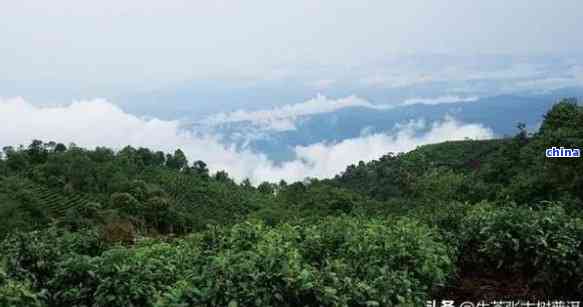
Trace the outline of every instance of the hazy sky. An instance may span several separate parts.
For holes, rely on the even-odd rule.
[[[485,53],[535,54],[546,53],[577,53],[583,51],[583,2],[579,0],[543,1],[532,0],[446,1],[345,1],[341,0],[321,1],[251,1],[107,0],[95,1],[63,0],[41,1],[20,0],[16,1],[0,0],[0,81],[10,82],[24,91],[40,84],[68,85],[95,93],[102,89],[133,87],[159,87],[179,81],[200,78],[266,78],[292,70],[308,69],[311,65],[341,67],[361,64],[395,54],[434,53],[470,54]]]

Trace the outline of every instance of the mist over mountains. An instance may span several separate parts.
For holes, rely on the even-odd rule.
[[[583,96],[583,59],[579,54],[535,55],[526,56],[495,54],[452,55],[427,53],[383,57],[344,65],[327,65],[320,63],[278,67],[262,73],[242,72],[238,75],[229,77],[211,76],[205,79],[195,79],[147,91],[122,94],[112,99],[128,113],[168,120],[180,120],[183,127],[192,132],[217,135],[225,145],[260,153],[277,162],[293,160],[297,156],[296,148],[319,144],[331,145],[376,134],[394,134],[404,125],[417,124],[416,134],[426,133],[434,123],[442,122],[448,116],[462,123],[477,124],[489,129],[497,136],[512,135],[517,132],[516,125],[524,122],[528,130],[535,130],[542,120],[542,116],[552,103],[561,98]]]
[[[527,56],[494,54],[454,55],[429,53],[408,55],[388,56],[342,65],[330,65],[320,62],[274,67],[261,73],[245,71],[230,76],[212,75],[191,79],[146,90],[125,90],[116,95],[105,97],[120,104],[129,113],[153,116],[165,119],[179,119],[196,121],[217,113],[227,113],[242,110],[249,112],[274,108],[301,103],[320,95],[336,99],[356,96],[373,104],[395,106],[410,102],[440,103],[439,98],[446,97],[461,100],[478,97],[488,97],[504,95],[535,96],[552,94],[566,89],[583,87],[583,56],[579,54],[557,55],[533,55]]]
[[[308,177],[325,178],[336,174],[355,161],[376,159],[389,152],[406,152],[425,144],[469,138],[482,139],[515,134],[517,123],[525,123],[528,130],[535,130],[552,103],[561,98],[583,96],[583,60],[580,55],[528,56],[504,55],[478,55],[467,56],[434,54],[389,56],[374,60],[335,66],[319,63],[278,67],[262,71],[242,71],[228,76],[214,75],[150,87],[146,90],[125,86],[114,94],[105,94],[103,99],[79,88],[84,94],[59,92],[59,87],[49,82],[33,91],[28,91],[0,80],[0,95],[8,99],[0,100],[0,121],[7,127],[0,140],[3,145],[26,144],[36,138],[76,144],[87,147],[106,145],[118,150],[127,145],[170,151],[181,147],[191,161],[206,160],[211,171],[227,170],[237,180],[297,181]],[[44,88],[55,88],[49,94]],[[73,99],[58,97],[72,95]]]
[[[222,121],[218,120],[194,124],[191,128],[195,131],[212,131],[223,136],[224,142],[264,153],[272,160],[281,161],[294,159],[294,147],[322,143],[337,143],[347,139],[354,139],[376,134],[396,133],[403,125],[417,124],[416,135],[426,133],[431,127],[431,123],[441,122],[444,118],[451,117],[462,123],[477,124],[490,128],[496,137],[509,136],[517,134],[517,123],[524,123],[528,131],[535,131],[541,123],[543,114],[561,97],[580,96],[583,91],[576,89],[564,89],[543,95],[504,95],[471,99],[449,102],[445,100],[438,103],[422,101],[393,106],[367,104],[365,100],[354,97],[336,100],[320,96],[312,101],[320,99],[321,103],[329,106],[340,105],[336,109],[308,114],[297,115],[293,113],[286,117],[281,112],[287,108],[271,110],[271,118],[268,111],[247,113],[236,112],[222,117]]]

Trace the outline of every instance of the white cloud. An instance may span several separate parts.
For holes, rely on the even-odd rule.
[[[516,90],[527,91],[533,91],[536,93],[546,93],[550,91],[559,89],[567,87],[575,87],[583,85],[583,79],[579,79],[576,75],[572,77],[553,77],[536,79],[517,82],[508,86],[506,89],[516,91]]]
[[[427,67],[423,66],[423,63],[415,63],[410,64],[396,63],[388,70],[381,70],[361,78],[357,81],[363,85],[390,89],[391,88],[407,87],[436,82],[476,81],[483,80],[493,81],[518,79],[525,78],[533,78],[542,74],[543,70],[537,65],[530,63],[515,64],[494,68],[475,67],[472,63],[463,62],[463,59],[455,59],[459,61],[452,63],[450,59],[441,58],[433,59],[427,58],[434,64]]]
[[[20,98],[0,99],[0,146],[26,144],[35,139],[68,143],[73,142],[82,147],[106,146],[119,149],[127,145],[147,147],[156,150],[171,152],[178,148],[182,149],[191,161],[200,159],[206,161],[212,171],[227,170],[229,174],[238,180],[250,178],[255,184],[264,180],[275,181],[282,179],[289,181],[301,180],[307,177],[324,177],[333,176],[343,170],[348,165],[360,160],[369,160],[378,158],[388,152],[409,151],[420,145],[448,140],[462,139],[467,137],[477,139],[489,138],[493,136],[492,131],[480,125],[474,124],[463,124],[450,117],[429,126],[423,121],[413,121],[406,125],[398,127],[394,134],[377,133],[334,143],[320,143],[295,148],[296,159],[277,165],[263,154],[224,145],[217,136],[196,134],[181,129],[179,121],[166,121],[153,118],[149,119],[142,118],[126,113],[116,106],[104,100],[78,101],[66,106],[41,107],[35,106]],[[419,134],[420,128],[428,128],[426,133]]]
[[[97,146],[108,146],[119,149],[127,145],[148,147],[152,149],[172,152],[178,148],[183,149],[191,161],[200,159],[206,161],[215,170],[225,169],[236,178],[244,178],[252,174],[255,167],[269,167],[272,163],[263,155],[244,150],[238,151],[231,147],[224,146],[218,137],[211,135],[195,135],[179,128],[179,121],[167,121],[156,119],[145,119],[126,113],[116,106],[104,100],[80,101],[67,106],[53,107],[37,107],[20,98],[0,100],[0,145],[26,144],[33,139],[50,140],[66,143],[73,142],[80,146],[90,148]]]
[[[393,134],[379,133],[346,140],[336,143],[318,143],[303,147],[301,146],[294,148],[298,160],[283,164],[282,168],[274,171],[280,171],[284,169],[298,179],[305,177],[331,177],[341,172],[349,165],[361,161],[369,161],[380,157],[390,152],[406,152],[412,150],[421,145],[442,142],[446,140],[461,140],[466,138],[479,139],[488,139],[494,136],[491,130],[478,124],[463,124],[448,116],[442,121],[428,125],[422,120],[415,120],[399,127],[397,132]],[[275,174],[269,172],[275,169],[266,169],[260,175],[273,178]],[[426,127],[430,129],[426,132],[418,136],[418,132]]]
[[[378,73],[368,76],[362,78],[358,81],[361,85],[368,86],[386,88],[395,88],[411,86],[426,83],[432,81],[431,77],[424,73],[414,73],[403,72],[399,73],[385,74]]]
[[[439,96],[441,97],[429,98],[411,98],[404,101],[402,105],[425,104],[430,105],[434,105],[447,103],[466,102],[470,102],[477,101],[479,98],[476,96],[465,97],[455,96]]]
[[[414,99],[421,102],[406,102],[406,104],[419,103],[426,103],[430,104],[446,102],[457,102],[456,93],[467,99],[475,96],[511,94],[526,91],[537,93],[544,93],[566,87],[583,87],[583,70],[580,59],[564,57],[555,59],[551,58],[487,57],[473,57],[433,58],[420,57],[424,61],[416,62],[408,62],[404,60],[394,63],[371,73],[371,68],[356,80],[365,87],[375,87],[389,90],[397,88],[418,87],[435,90],[445,96],[436,100]]]
[[[290,104],[267,110],[250,111],[240,110],[229,113],[221,113],[210,116],[203,120],[202,123],[208,125],[218,125],[227,123],[246,122],[250,122],[261,129],[279,131],[287,131],[296,129],[295,122],[299,117],[317,114],[333,112],[340,109],[351,107],[363,107],[375,109],[387,109],[391,106],[383,105],[376,105],[369,102],[356,96],[351,96],[339,99],[329,99],[322,95],[318,95],[317,97],[301,103],[295,104]]]
[[[506,80],[530,78],[535,78],[541,75],[545,72],[545,67],[541,65],[537,65],[536,63],[530,63],[514,63],[507,66],[506,67],[493,70],[484,70],[460,71],[455,77],[464,80]]]
[[[537,75],[532,75],[528,78],[517,79],[510,82],[506,82],[501,89],[504,92],[509,93],[525,91],[537,94],[544,94],[554,90],[569,87],[583,87],[583,66],[578,65],[559,67],[555,73],[543,72]]]

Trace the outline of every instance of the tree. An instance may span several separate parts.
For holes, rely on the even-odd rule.
[[[172,232],[171,226],[176,222],[172,217],[172,212],[171,208],[172,204],[168,198],[160,197],[151,197],[147,202],[144,213],[146,218],[146,221],[157,229],[158,231],[163,233]]]
[[[214,179],[219,182],[226,183],[230,182],[230,183],[234,182],[230,178],[227,172],[226,172],[222,170],[220,171],[219,171],[215,174]]]
[[[29,162],[28,155],[20,148],[16,151],[12,146],[8,146],[3,148],[4,154],[6,161],[6,165],[10,170],[15,171],[20,171],[28,168]]]
[[[1,159],[1,156],[0,158],[0,176],[7,176],[9,172],[8,167],[5,160]]]
[[[67,147],[63,144],[61,143],[57,143],[59,144],[56,144],[54,148],[54,152],[59,153],[61,153],[67,151]]]
[[[141,209],[141,205],[139,201],[129,193],[114,193],[111,197],[111,202],[114,208],[121,212],[131,216],[136,216],[140,213]]]
[[[251,191],[249,190],[253,190],[253,186],[248,178],[247,178],[241,182],[240,186],[246,190]]]
[[[181,149],[177,149],[174,153],[174,155],[172,155],[168,154],[167,157],[166,162],[166,166],[172,169],[178,170],[182,170],[188,166],[188,161],[184,153]]]
[[[33,140],[31,144],[28,147],[27,152],[30,158],[30,161],[34,164],[40,164],[46,162],[48,155],[48,151],[44,146],[43,142],[39,140]]]
[[[263,182],[258,186],[257,190],[261,193],[267,195],[272,195],[274,194],[276,189],[276,185],[268,182]]]
[[[165,163],[166,162],[164,153],[162,151],[158,151],[154,153],[153,158],[153,164],[156,166],[163,166]]]
[[[133,180],[130,184],[128,192],[133,196],[139,201],[145,201],[147,197],[148,191],[148,187],[146,182],[142,180]]]
[[[576,98],[569,98],[562,100],[553,106],[549,112],[544,116],[544,120],[540,129],[540,133],[545,133],[551,130],[555,131],[562,128],[573,129],[577,129],[583,127],[583,107],[579,106]]]
[[[96,162],[102,163],[114,160],[115,156],[114,152],[110,149],[105,147],[96,147],[95,150],[88,152],[89,155],[91,159],[92,160]]]
[[[205,179],[209,177],[209,171],[205,162],[198,160],[193,163],[192,169],[195,174]]]

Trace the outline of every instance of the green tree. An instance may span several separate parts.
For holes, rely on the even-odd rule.
[[[174,155],[167,155],[166,162],[166,166],[172,169],[178,170],[182,170],[188,166],[188,161],[183,151],[179,149],[177,149],[174,153]]]
[[[198,160],[193,163],[192,169],[194,173],[195,174],[203,178],[208,179],[209,177],[209,171],[205,162]]]

